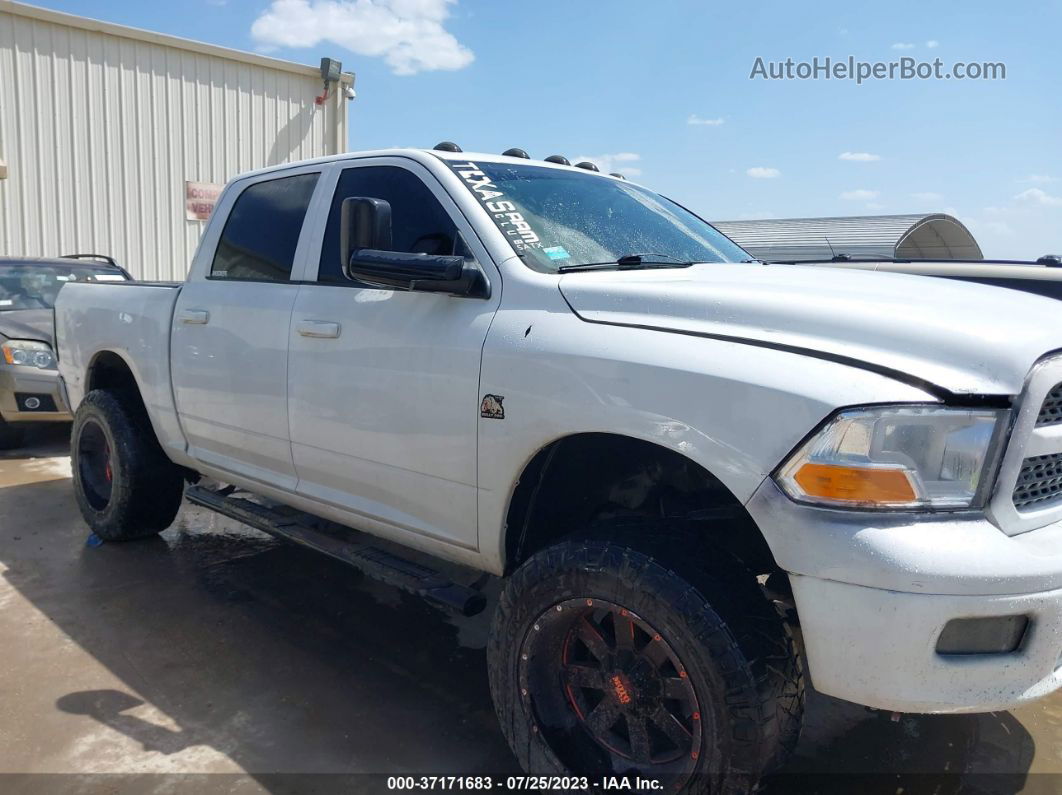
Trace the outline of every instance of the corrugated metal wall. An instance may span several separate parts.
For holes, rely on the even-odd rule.
[[[337,95],[319,107],[313,100],[323,87],[317,70],[253,56],[227,57],[214,48],[136,31],[121,36],[122,28],[37,10],[0,2],[0,159],[7,162],[9,177],[0,181],[0,255],[48,255],[91,252],[112,255],[139,279],[183,279],[204,224],[185,217],[185,181],[223,183],[238,173],[268,165],[337,153],[346,149],[346,102]],[[87,29],[66,22],[89,23],[100,29]]]

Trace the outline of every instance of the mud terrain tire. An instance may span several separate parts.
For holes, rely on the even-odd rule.
[[[137,402],[108,391],[94,390],[86,395],[75,414],[71,442],[72,470],[76,500],[86,523],[103,541],[125,541],[156,535],[172,523],[181,505],[184,485],[183,472],[164,455],[143,408]]]

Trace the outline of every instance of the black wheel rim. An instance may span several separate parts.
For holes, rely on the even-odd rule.
[[[520,654],[520,696],[528,701],[534,724],[531,730],[540,732],[564,766],[580,775],[628,775],[661,780],[671,788],[682,787],[697,766],[705,726],[701,706],[685,665],[665,638],[640,616],[613,602],[596,599],[573,599],[554,605],[537,619],[525,638]]]
[[[113,484],[113,473],[111,448],[103,428],[92,419],[82,425],[77,442],[77,466],[83,494],[91,507],[97,511],[102,511],[110,502]]]

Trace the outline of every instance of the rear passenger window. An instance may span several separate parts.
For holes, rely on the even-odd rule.
[[[311,173],[255,183],[244,189],[235,202],[227,220],[212,263],[210,278],[218,279],[285,282],[290,279],[295,253],[306,212],[319,175]]]
[[[352,284],[344,275],[340,252],[340,219],[342,203],[349,196],[381,199],[390,202],[392,222],[392,250],[399,252],[437,254],[465,253],[464,243],[460,240],[454,223],[447,212],[420,178],[408,170],[395,166],[367,166],[346,169],[341,173],[333,199],[322,246],[318,282]]]

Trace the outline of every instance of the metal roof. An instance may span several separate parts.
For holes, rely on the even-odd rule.
[[[968,229],[955,217],[942,213],[754,220],[713,222],[718,229],[759,259],[773,261],[829,259],[836,255],[978,260],[984,259],[981,249]]]

